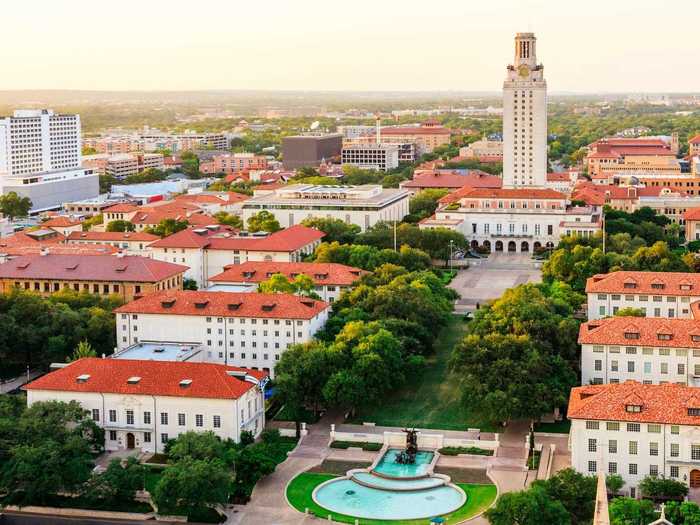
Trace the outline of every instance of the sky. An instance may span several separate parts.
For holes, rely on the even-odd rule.
[[[700,90],[700,63],[696,31],[692,31],[691,17],[699,17],[696,0],[589,0],[585,2],[566,0],[103,0],[4,0],[1,13],[4,49],[0,56],[0,90],[29,89],[133,90],[259,89],[263,90],[422,91],[499,91],[512,56],[515,32],[533,31],[538,39],[538,60],[543,63],[550,91],[588,93],[611,92],[691,92]]]

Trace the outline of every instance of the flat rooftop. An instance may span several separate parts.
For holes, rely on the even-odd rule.
[[[328,205],[341,206],[366,206],[379,207],[408,197],[409,193],[406,189],[383,188],[379,185],[339,186],[325,185],[319,186],[299,184],[295,185],[284,186],[269,194],[257,195],[243,203],[243,208],[258,208],[263,204],[273,203],[288,206]]]
[[[114,359],[145,360],[162,361],[198,361],[202,360],[202,350],[199,344],[163,343],[157,343],[143,342],[128,347],[109,356]]]

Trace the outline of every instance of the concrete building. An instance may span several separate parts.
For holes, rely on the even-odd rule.
[[[578,342],[581,346],[581,357],[582,385],[595,384],[622,383],[628,380],[634,380],[644,384],[678,383],[693,386],[700,386],[700,322],[694,319],[678,319],[623,317],[611,317],[590,321],[581,325]]]
[[[493,161],[496,159],[503,161],[503,141],[496,141],[485,139],[481,139],[459,149],[459,156],[468,159],[473,159],[481,161]]]
[[[21,196],[30,198],[32,202],[32,212],[37,212],[60,208],[63,202],[97,197],[99,190],[98,175],[91,170],[81,168],[81,132],[79,115],[56,114],[50,110],[16,110],[12,117],[0,118],[0,185],[3,193],[16,192]]]
[[[201,173],[208,174],[215,174],[222,173],[227,174],[243,172],[247,172],[253,170],[266,170],[268,166],[267,157],[250,153],[226,153],[213,156],[209,161],[200,161],[199,169]]]
[[[342,134],[343,138],[347,140],[352,140],[372,135],[375,133],[375,126],[369,125],[343,125],[338,127],[338,132]]]
[[[700,300],[700,274],[692,273],[670,272],[619,271],[611,273],[595,275],[587,280],[586,286],[588,319],[593,320],[614,315],[619,309],[626,308],[642,309],[648,317],[679,318],[692,318],[691,303]]]
[[[0,265],[0,292],[7,293],[15,288],[33,291],[45,295],[50,295],[65,288],[107,296],[116,295],[124,300],[129,301],[140,295],[162,290],[177,290],[182,288],[183,276],[188,267],[177,264],[155,260],[149,258],[119,254],[115,255],[69,255],[53,254],[47,250],[38,255],[27,255],[14,258]]]
[[[385,189],[378,185],[344,186],[317,186],[305,184],[297,184],[279,188],[268,194],[257,195],[242,204],[242,217],[246,222],[253,215],[262,210],[272,212],[283,227],[289,227],[300,223],[305,219],[311,217],[325,217],[339,219],[359,226],[363,231],[381,221],[401,221],[409,212],[409,192],[403,189]]]
[[[287,136],[282,139],[282,157],[284,169],[289,170],[294,170],[303,167],[318,167],[321,161],[339,157],[341,153],[343,137],[339,132],[335,134]]]
[[[547,85],[543,75],[543,66],[537,63],[536,46],[536,39],[533,33],[518,33],[515,38],[515,55],[513,64],[507,67],[507,77],[503,85],[503,173],[504,187],[545,186],[547,170]]]
[[[369,273],[361,269],[335,263],[285,262],[256,262],[250,261],[245,263],[226,266],[223,272],[210,278],[210,290],[224,290],[228,288],[239,290],[252,291],[257,290],[260,283],[269,279],[276,274],[283,274],[290,282],[300,275],[306,275],[313,280],[315,287],[315,293],[323,300],[330,303],[334,302],[343,292],[351,287],[364,275]]]
[[[149,244],[161,239],[158,236],[144,232],[119,232],[83,231],[75,231],[68,234],[66,238],[66,243],[72,245],[108,245],[116,248],[129,255],[137,255],[148,256],[150,253],[148,249]]]
[[[672,150],[671,145],[662,139],[645,137],[641,138],[605,138],[588,145],[589,152],[585,160],[590,176],[607,176],[644,173],[648,173],[660,176],[673,176],[681,173],[681,167]]]
[[[188,268],[184,277],[195,280],[200,288],[206,287],[210,278],[221,273],[227,265],[244,263],[248,261],[267,262],[297,262],[313,252],[320,243],[324,233],[315,229],[298,225],[270,234],[256,234],[240,233],[229,227],[218,225],[183,230],[150,244],[148,248],[151,257],[155,259],[180,264],[185,264]]]
[[[137,343],[159,343],[164,342],[199,345],[203,347],[206,361],[246,367],[273,373],[275,365],[286,348],[291,344],[308,342],[326,322],[331,306],[323,301],[287,294],[236,293],[201,291],[166,291],[148,295],[115,309],[117,329],[117,343],[119,350]]]
[[[387,171],[399,167],[400,149],[400,144],[389,144],[384,142],[379,144],[374,143],[362,144],[352,144],[343,146],[341,158],[342,165],[349,165],[360,168],[365,169],[381,171]]]
[[[683,482],[691,488],[700,488],[700,395],[697,388],[670,383],[660,385],[640,384],[634,380],[618,384],[580,386],[571,390],[567,416],[572,421],[569,439],[573,469],[585,474],[595,474],[601,467],[607,474],[619,474],[625,482],[622,493],[631,497],[639,497],[639,483],[648,475],[661,476]]]
[[[44,401],[77,401],[97,424],[105,430],[105,449],[111,451],[130,449],[153,453],[163,453],[167,442],[188,431],[202,432],[211,431],[223,440],[230,439],[240,441],[241,431],[249,431],[258,437],[265,426],[264,388],[268,376],[262,372],[209,363],[172,362],[164,361],[85,358],[69,364],[41,377],[25,386],[28,405]]]
[[[404,144],[411,143],[415,144],[415,156],[419,157],[424,154],[431,153],[436,147],[450,144],[451,130],[440,125],[435,121],[427,121],[417,126],[402,126],[392,127],[390,126],[381,128],[381,144]]]

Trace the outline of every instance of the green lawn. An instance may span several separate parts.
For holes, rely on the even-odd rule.
[[[406,426],[450,430],[465,430],[469,428],[479,428],[486,433],[499,431],[493,424],[476,417],[461,402],[458,385],[455,377],[448,372],[447,363],[453,348],[465,333],[466,325],[463,318],[454,316],[443,330],[438,334],[436,342],[436,353],[427,360],[427,368],[422,377],[408,379],[406,388],[389,395],[379,404],[361,407],[352,423],[373,422],[378,425],[402,427]]]
[[[301,474],[292,480],[287,489],[287,497],[292,506],[301,512],[308,508],[318,516],[327,517],[330,513],[333,520],[344,523],[355,523],[356,518],[349,516],[330,512],[316,504],[313,500],[311,495],[316,486],[337,476],[331,474],[315,473],[306,472]],[[488,508],[496,498],[497,492],[495,485],[479,485],[458,483],[457,485],[467,494],[467,503],[454,512],[444,516],[447,524],[456,524],[476,515]],[[413,520],[383,520],[359,519],[359,525],[425,525],[428,521],[427,519]]]

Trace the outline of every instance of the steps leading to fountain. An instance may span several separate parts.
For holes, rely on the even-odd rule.
[[[425,476],[418,478],[409,479],[405,478],[390,478],[367,472],[355,472],[350,479],[355,482],[366,487],[380,490],[399,491],[416,491],[436,488],[446,484],[446,480],[441,477],[435,477]]]

